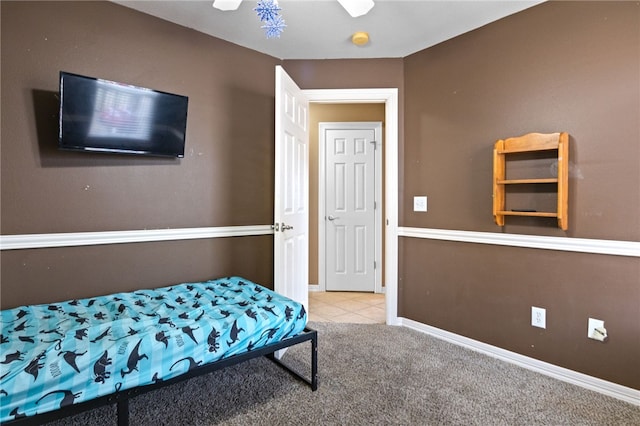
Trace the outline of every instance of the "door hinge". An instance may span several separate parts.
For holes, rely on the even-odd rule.
[[[374,270],[377,269],[377,262],[376,261],[372,262],[374,263]]]

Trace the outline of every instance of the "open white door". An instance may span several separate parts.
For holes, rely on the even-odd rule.
[[[309,173],[308,169],[309,137],[308,121],[309,103],[302,91],[280,66],[276,66],[275,99],[275,164],[274,237],[274,290],[303,304],[308,313],[308,235]]]

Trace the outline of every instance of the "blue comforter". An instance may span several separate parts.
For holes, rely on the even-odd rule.
[[[130,388],[169,379],[184,373],[195,367],[256,348],[301,333],[308,319],[302,305],[243,278],[232,277],[197,283],[186,283],[158,289],[138,291],[44,305],[25,306],[1,311],[0,362],[0,423],[23,415],[30,416]]]

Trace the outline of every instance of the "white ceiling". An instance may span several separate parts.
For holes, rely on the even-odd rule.
[[[280,38],[267,39],[255,12],[256,0],[244,0],[238,10],[223,12],[212,7],[213,0],[149,1],[115,0],[115,2],[131,8],[281,59],[401,58],[540,3],[545,0],[375,0],[375,5],[368,14],[353,19],[336,0],[278,0],[286,26]],[[351,35],[357,31],[367,31],[370,35],[370,43],[361,47],[351,44]]]

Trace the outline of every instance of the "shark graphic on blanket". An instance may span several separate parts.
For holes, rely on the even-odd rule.
[[[0,394],[2,398],[0,422],[50,411],[126,389],[158,382],[183,374],[196,367],[251,350],[302,332],[307,323],[307,315],[302,305],[241,277],[229,277],[197,283],[185,283],[162,288],[137,291],[43,305],[29,305],[1,311],[0,360]]]

